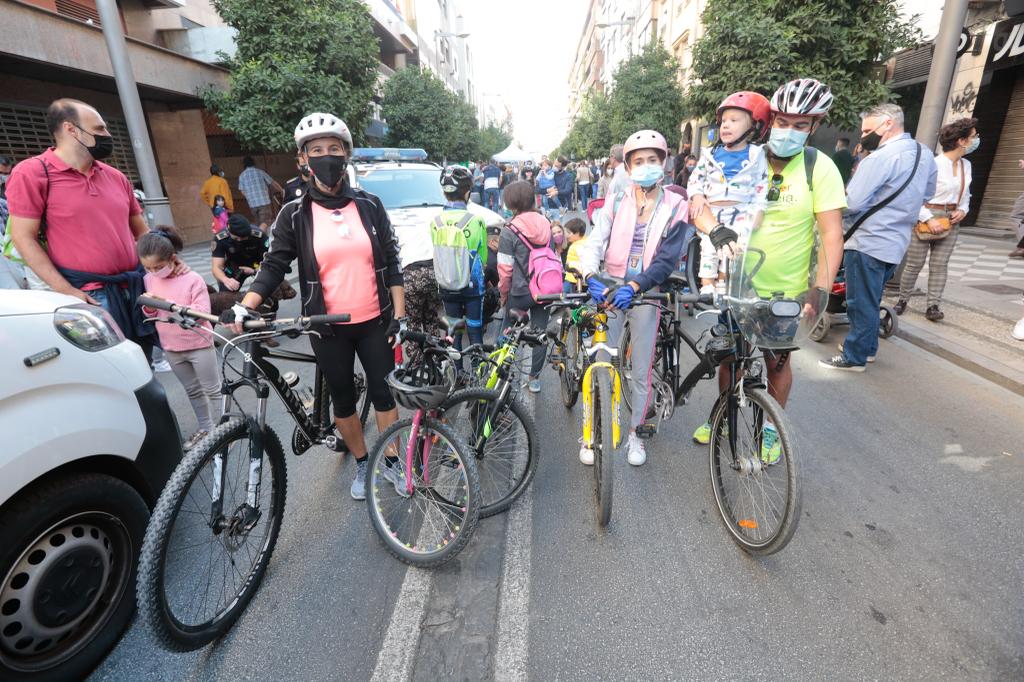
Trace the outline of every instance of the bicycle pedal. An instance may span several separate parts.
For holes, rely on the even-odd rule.
[[[333,435],[325,437],[324,444],[330,450],[339,453],[346,453],[350,452],[349,446],[345,443],[343,439]]]
[[[638,438],[644,440],[652,438],[657,432],[657,426],[653,424],[643,424],[636,427],[635,431]]]

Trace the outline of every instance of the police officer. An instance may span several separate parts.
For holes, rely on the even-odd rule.
[[[296,163],[299,171],[299,175],[290,179],[286,184],[284,190],[285,195],[284,202],[287,203],[297,198],[301,198],[305,193],[310,176],[309,169],[297,156]]]
[[[217,235],[213,241],[212,254],[212,274],[219,284],[220,291],[238,291],[246,279],[255,274],[265,254],[269,248],[269,237],[257,227],[252,226],[244,216],[236,213],[231,216],[228,222],[228,228]]]

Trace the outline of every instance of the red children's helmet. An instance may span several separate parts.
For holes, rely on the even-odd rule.
[[[731,108],[743,110],[750,114],[754,122],[754,127],[749,137],[754,141],[761,140],[770,127],[771,105],[768,99],[759,93],[748,91],[740,91],[732,94],[725,98],[717,110],[716,121],[720,126],[724,110]]]

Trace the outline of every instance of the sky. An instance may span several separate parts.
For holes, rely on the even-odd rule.
[[[559,144],[565,135],[568,121],[569,75],[588,6],[587,0],[465,0],[460,3],[472,56],[478,92],[499,95],[512,112],[515,139],[528,153],[547,154]],[[501,110],[494,98],[488,97],[486,104]]]
[[[478,91],[488,95],[485,105],[501,108],[496,100],[502,101],[512,112],[515,140],[527,151],[537,155],[550,153],[564,138],[568,122],[569,75],[586,15],[589,0],[465,0],[460,3],[474,64],[474,72]],[[922,14],[920,25],[926,39],[934,38],[941,15],[941,0],[901,0],[905,15]]]

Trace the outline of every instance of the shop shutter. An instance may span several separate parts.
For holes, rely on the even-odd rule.
[[[42,153],[53,143],[46,127],[45,116],[45,109],[25,106],[0,101],[0,154],[13,156],[17,161]],[[106,122],[114,142],[114,152],[106,162],[122,171],[133,182],[138,181],[139,177],[126,124],[123,119],[107,117]]]
[[[1024,172],[1018,167],[1018,160],[1024,159],[1024,116],[1018,112],[1024,112],[1024,74],[1017,77],[1016,81],[1000,136],[975,226],[991,229],[1014,232],[1014,227],[1010,223],[1009,215],[1016,199],[1024,190]],[[981,144],[985,144],[984,137]]]

